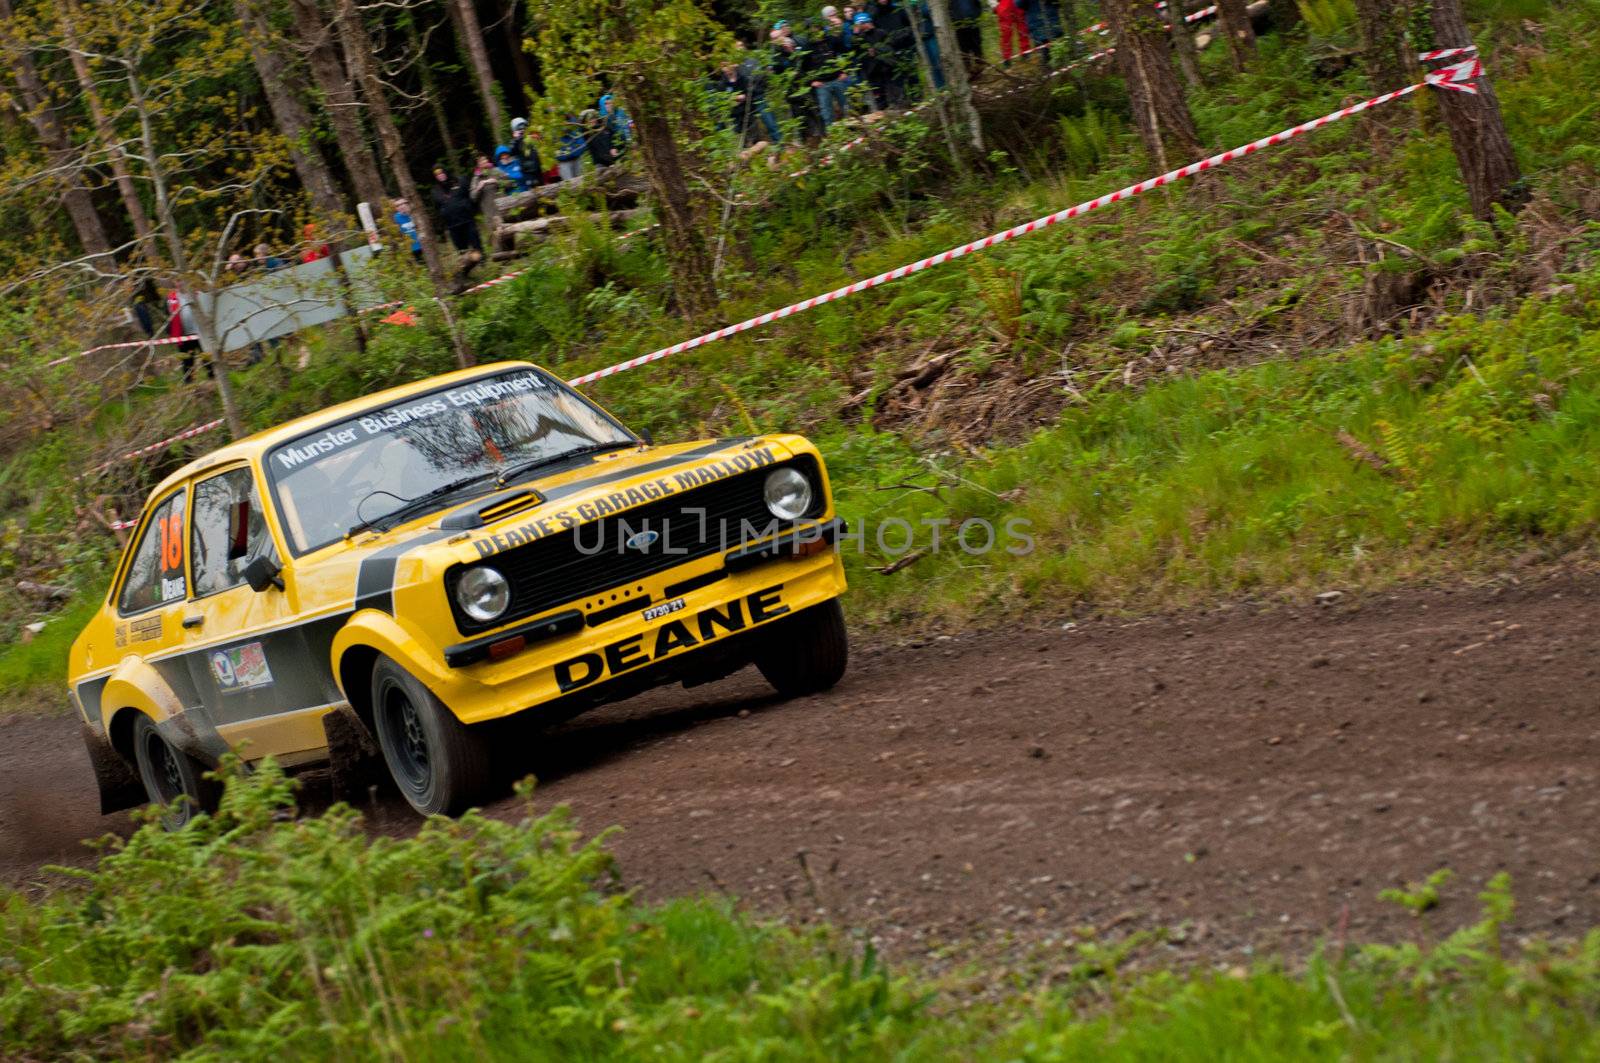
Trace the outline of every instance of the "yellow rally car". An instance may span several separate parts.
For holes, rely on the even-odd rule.
[[[150,496],[102,608],[73,644],[68,676],[107,812],[149,800],[170,807],[168,825],[179,825],[215,798],[204,772],[230,749],[250,762],[270,755],[289,766],[381,755],[404,797],[422,814],[454,814],[490,795],[494,758],[524,734],[511,720],[548,722],[665,683],[715,680],[753,662],[782,694],[813,693],[834,685],[847,667],[847,638],[839,602],[846,581],[834,543],[840,533],[822,460],[812,444],[794,434],[656,446],[533,364],[507,363],[441,376],[342,405],[221,448],[169,476]]]

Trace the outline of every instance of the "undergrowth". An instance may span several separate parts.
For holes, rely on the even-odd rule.
[[[562,808],[539,815],[525,789],[525,819],[514,824],[471,814],[458,821],[433,819],[410,839],[372,837],[346,806],[314,818],[295,818],[290,782],[269,762],[251,777],[229,781],[220,811],[172,834],[151,820],[126,841],[112,840],[97,864],[30,896],[0,893],[0,1054],[8,1058],[292,1059],[1009,1060],[1285,1058],[1590,1058],[1600,1045],[1600,931],[1573,945],[1505,941],[1512,896],[1503,875],[1482,893],[1483,918],[1436,943],[1325,948],[1301,971],[1274,965],[1185,973],[1127,967],[1140,949],[1077,938],[1059,983],[996,1001],[973,1001],[913,971],[896,972],[837,932],[767,925],[714,898],[647,904],[617,889],[603,839],[583,840]]]

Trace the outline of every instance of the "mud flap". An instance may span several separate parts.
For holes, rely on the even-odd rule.
[[[147,796],[144,787],[134,767],[115,750],[108,737],[84,723],[80,727],[100,793],[102,814],[108,814],[136,807],[147,802]]]
[[[329,770],[334,800],[356,805],[366,802],[371,787],[384,785],[389,781],[386,769],[374,737],[353,710],[345,706],[327,713],[322,719],[329,759]]]

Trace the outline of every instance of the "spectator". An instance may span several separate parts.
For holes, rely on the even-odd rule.
[[[816,80],[817,61],[811,49],[795,38],[785,22],[779,21],[769,35],[774,47],[773,70],[787,81],[789,88],[787,102],[792,113],[801,123],[804,137],[810,138],[820,135],[824,129],[812,82]]]
[[[1060,14],[1056,0],[1017,0],[1024,16],[1027,35],[1034,46],[1039,47],[1058,39],[1062,34]],[[1048,66],[1049,50],[1041,47],[1039,54],[1041,64]]]
[[[726,62],[721,65],[718,73],[711,78],[712,91],[728,97],[727,123],[736,133],[742,146],[749,146],[754,136],[753,108],[749,80],[738,63]]]
[[[252,249],[256,261],[264,271],[270,272],[282,268],[286,263],[272,253],[271,248],[265,243],[259,243]]]
[[[462,258],[461,276],[465,277],[481,261],[483,248],[475,218],[478,208],[474,194],[475,190],[474,174],[465,173],[458,179],[451,176],[442,163],[434,167],[432,195],[442,226],[451,242]]]
[[[896,57],[884,33],[874,24],[872,14],[864,11],[856,14],[853,20],[854,49],[861,75],[870,87],[871,110],[879,110],[886,106],[893,95]]]
[[[170,339],[182,341],[177,344],[182,370],[182,378],[185,383],[193,383],[196,354],[202,348],[197,336],[198,332],[190,303],[176,289],[167,295],[167,334]],[[215,376],[214,369],[208,359],[206,365],[208,375]]]
[[[518,117],[511,122],[511,141],[509,146],[522,171],[524,179],[532,186],[537,186],[545,183],[543,166],[537,149],[528,135],[528,120]]]
[[[573,180],[582,175],[582,162],[587,146],[582,125],[577,116],[569,114],[566,119],[566,126],[557,148],[556,157],[561,181]]]
[[[751,55],[746,57],[739,65],[739,69],[748,83],[752,107],[765,132],[767,138],[771,143],[778,144],[782,142],[782,132],[777,120],[766,100],[767,77],[756,56]],[[736,46],[741,53],[747,52],[745,43],[737,40]]]
[[[945,79],[942,67],[941,52],[935,27],[927,0],[920,0],[915,4],[914,15],[917,21],[916,25],[929,65],[929,70],[935,92],[945,89]]]
[[[834,7],[822,8],[824,27],[817,43],[818,69],[810,84],[815,95],[824,131],[849,113],[849,90],[856,82],[852,68],[854,42],[853,27],[846,24]]]
[[[619,155],[613,141],[609,126],[597,108],[585,110],[581,116],[585,141],[585,149],[597,169],[604,169],[616,161]]]
[[[886,107],[904,106],[918,79],[915,44],[916,38],[911,26],[910,14],[895,0],[871,0],[866,9],[872,16],[873,23],[882,34],[890,52],[891,71],[888,83],[888,97],[884,102]]]
[[[306,223],[303,229],[303,239],[308,246],[301,256],[301,263],[308,263],[330,257],[332,253],[331,248],[327,243],[320,242],[317,229],[316,223]]]
[[[510,145],[499,145],[496,149],[496,167],[509,183],[513,191],[521,192],[530,190],[537,185],[526,174],[521,162]]]
[[[160,312],[161,297],[153,281],[146,277],[137,287],[130,303],[130,308],[134,318],[146,338],[154,338],[156,334],[156,317]]]
[[[1002,61],[1009,61],[1015,54],[1028,51],[1031,45],[1024,15],[1016,0],[998,0],[995,9],[999,24],[999,44]]]
[[[411,213],[410,204],[406,199],[401,198],[391,201],[392,218],[398,229],[410,242],[411,255],[414,261],[420,264],[424,257],[419,229]]]
[[[634,129],[632,119],[616,100],[613,93],[605,93],[600,96],[597,103],[599,114],[604,118],[617,158],[621,156],[632,143]]]
[[[964,57],[970,72],[974,72],[983,63],[984,51],[981,19],[982,15],[981,0],[949,0],[949,13],[953,23],[958,46]]]

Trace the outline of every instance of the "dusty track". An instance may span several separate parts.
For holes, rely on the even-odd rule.
[[[843,686],[823,697],[779,704],[752,672],[708,688],[660,693],[578,719],[550,735],[533,758],[541,804],[568,802],[587,827],[624,826],[613,846],[627,880],[654,898],[721,888],[768,914],[829,918],[876,935],[898,955],[917,955],[940,942],[1028,945],[1084,923],[1102,929],[1185,925],[1187,948],[1218,957],[1265,949],[1296,953],[1346,920],[1352,938],[1405,934],[1409,918],[1375,899],[1378,891],[1448,865],[1459,873],[1438,916],[1441,926],[1471,917],[1475,888],[1499,869],[1511,872],[1519,901],[1518,930],[1559,934],[1600,926],[1600,635],[1595,631],[1600,581],[1585,577],[1516,588],[1418,592],[1264,611],[1241,607],[1129,624],[1098,620],[1064,631],[1059,623],[859,654]],[[126,824],[96,816],[87,766],[70,722],[37,718],[0,722],[0,878],[35,878],[38,864],[73,855],[76,839]],[[405,829],[410,814],[390,803],[374,810],[383,829]]]

